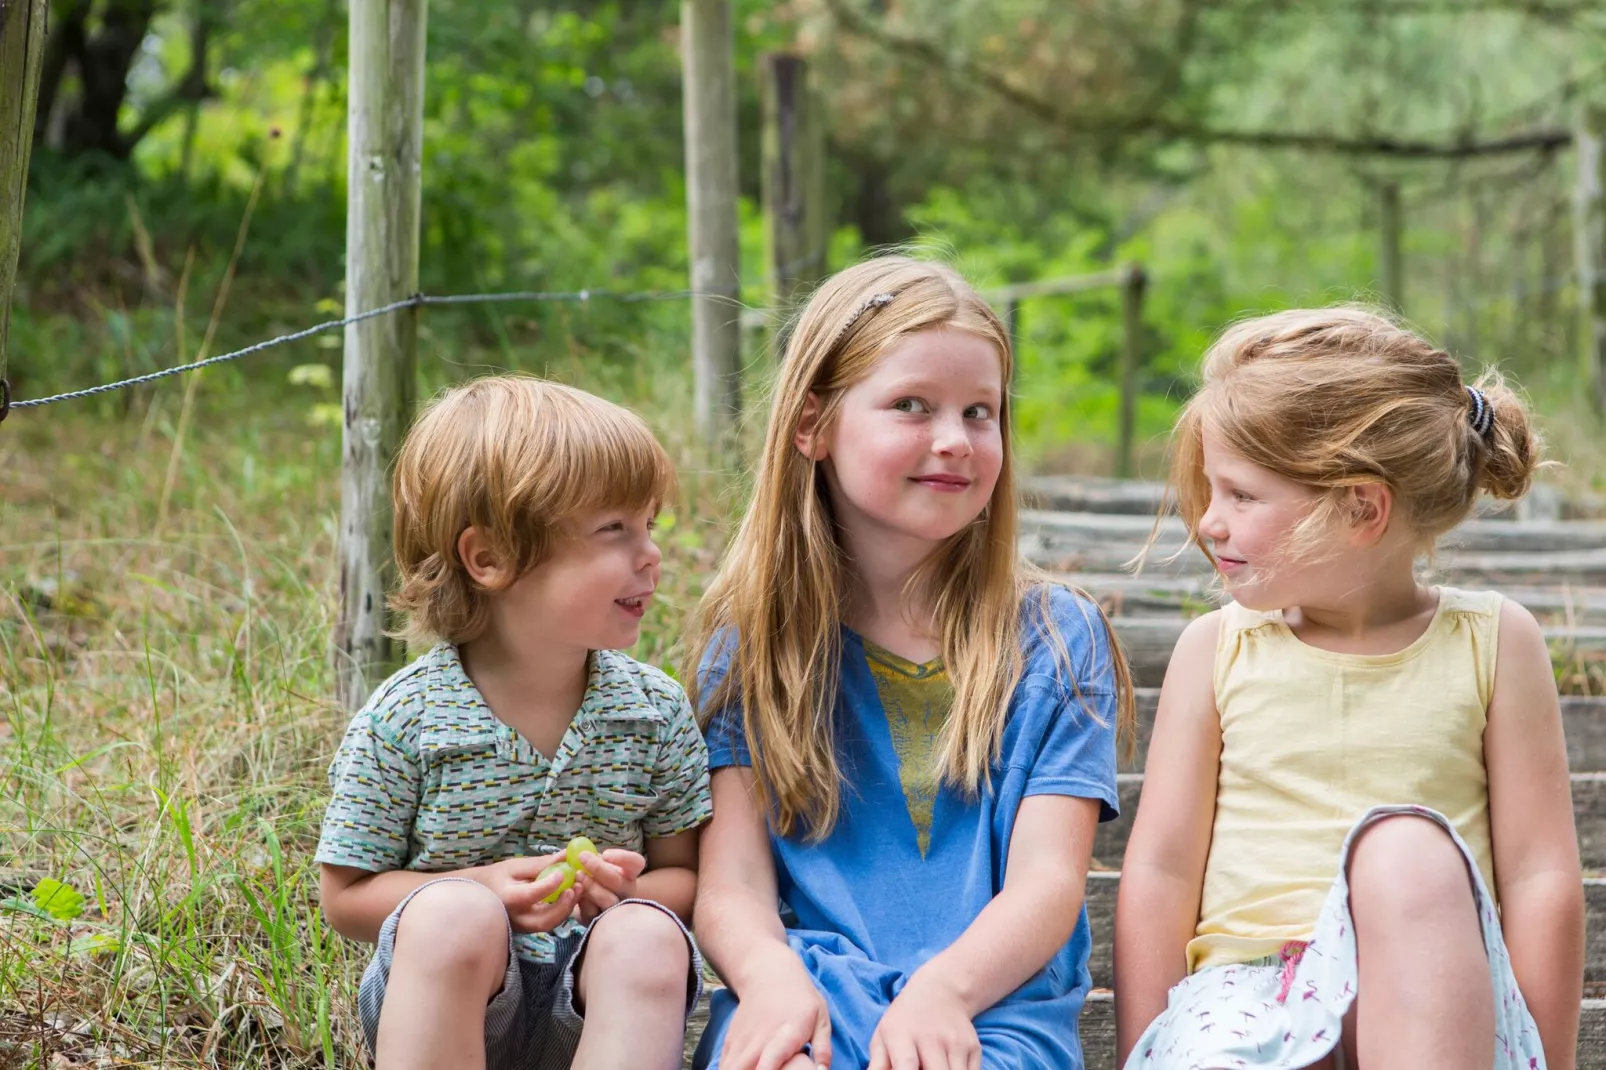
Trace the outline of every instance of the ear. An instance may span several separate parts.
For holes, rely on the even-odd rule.
[[[458,555],[470,577],[477,585],[488,590],[499,590],[504,585],[504,570],[497,560],[484,536],[477,528],[470,526],[461,533],[457,542]]]
[[[824,460],[827,455],[827,448],[818,435],[818,425],[822,407],[818,395],[811,391],[805,401],[805,405],[794,436],[794,445],[804,456],[814,461]]]
[[[1392,514],[1393,495],[1391,490],[1386,484],[1373,482],[1361,484],[1351,488],[1348,506],[1351,524],[1351,542],[1358,546],[1368,546],[1376,544],[1387,531]]]

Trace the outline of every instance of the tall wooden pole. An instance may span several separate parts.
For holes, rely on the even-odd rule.
[[[49,7],[49,0],[0,0],[0,380],[6,377],[10,310],[20,252],[23,213],[36,111],[38,88]]]
[[[1393,182],[1384,182],[1378,188],[1379,206],[1380,270],[1382,294],[1388,305],[1397,313],[1404,313],[1403,262],[1401,238],[1402,224],[1399,185]]]
[[[1120,478],[1132,478],[1134,474],[1134,449],[1141,360],[1142,307],[1147,278],[1141,265],[1133,264],[1128,267],[1121,287],[1123,335],[1120,363],[1119,423],[1115,474]]]
[[[1599,413],[1606,414],[1606,107],[1587,104],[1581,109],[1575,142],[1576,163],[1575,206],[1575,247],[1580,315],[1580,387]]]
[[[681,7],[684,95],[684,120],[693,320],[694,418],[700,433],[722,453],[728,454],[741,402],[738,212],[737,197],[737,113],[734,74],[734,38],[729,0],[683,0]]]
[[[762,181],[766,244],[766,272],[771,304],[787,312],[824,276],[828,231],[825,215],[823,131],[821,116],[809,90],[807,62],[789,53],[767,53],[760,58],[760,94],[762,109]]]
[[[417,291],[421,181],[422,117],[427,0],[350,0],[346,309],[348,316],[402,299]],[[397,665],[400,653],[389,638],[386,599],[394,572],[390,468],[413,408],[415,394],[417,309],[413,308],[346,327],[343,374],[344,426],[340,544],[340,604],[337,628],[337,684],[342,701],[351,709],[361,705],[376,684]]]

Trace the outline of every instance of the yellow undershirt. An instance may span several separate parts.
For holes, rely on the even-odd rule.
[[[927,854],[938,787],[935,760],[938,739],[953,702],[953,691],[941,657],[919,665],[865,640],[866,659],[890,729],[892,742],[899,759],[901,785],[922,858]]]

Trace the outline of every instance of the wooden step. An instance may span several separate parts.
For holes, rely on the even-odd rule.
[[[1606,585],[1606,524],[1592,521],[1552,521],[1506,522],[1474,519],[1452,533],[1435,562],[1435,571],[1454,583],[1505,586],[1572,584]],[[1023,514],[1019,545],[1024,557],[1053,572],[1116,573],[1128,571],[1154,526],[1148,518],[1030,511]],[[1180,522],[1172,519],[1161,522],[1162,537],[1144,565],[1142,575],[1168,579],[1209,578],[1214,571],[1202,552],[1183,543]]]
[[[1159,482],[1080,475],[1041,475],[1027,477],[1020,482],[1020,497],[1023,505],[1046,510],[1081,511],[1105,514],[1154,516],[1163,504],[1165,486]],[[1561,495],[1547,484],[1540,484],[1528,499],[1514,505],[1481,497],[1475,507],[1480,515],[1519,522],[1525,515],[1549,513],[1563,519],[1588,519],[1606,516],[1606,499],[1598,495]]]
[[[1119,871],[1093,871],[1088,876],[1086,901],[1092,933],[1092,950],[1089,966],[1095,987],[1112,987],[1112,943],[1114,936],[1113,922],[1120,877]],[[1586,902],[1585,983],[1606,983],[1606,878],[1585,878],[1583,882]]]
[[[1167,665],[1178,638],[1189,622],[1179,617],[1144,616],[1138,617],[1113,617],[1116,632],[1128,658],[1136,684],[1140,687],[1158,687],[1163,681]],[[1606,626],[1549,626],[1544,629],[1547,640],[1558,655],[1564,657],[1575,653],[1606,651]]]
[[[1606,697],[1562,696],[1561,709],[1570,770],[1576,773],[1606,772]],[[1158,688],[1140,688],[1136,695],[1138,727],[1136,759],[1130,763],[1123,763],[1123,771],[1134,772],[1142,770],[1159,695]]]
[[[1572,773],[1571,786],[1576,830],[1582,867],[1587,871],[1606,871],[1606,772]],[[1093,856],[1100,865],[1113,869],[1120,868],[1144,782],[1143,773],[1128,773],[1117,776],[1121,812],[1118,818],[1100,825],[1096,833]]]
[[[1114,993],[1105,989],[1096,989],[1085,1003],[1079,1026],[1086,1070],[1118,1070],[1115,1060],[1115,1036]],[[1577,1059],[1578,1070],[1606,1070],[1606,999],[1584,999],[1582,1003]]]
[[[1157,521],[1150,517],[1028,510],[1021,511],[1020,528],[1024,536],[1035,537],[1038,552],[1048,555],[1076,555],[1096,553],[1112,547],[1131,556],[1144,546],[1152,534],[1159,533],[1152,553],[1162,557],[1190,547],[1181,518],[1167,517]],[[1491,553],[1560,553],[1606,549],[1606,521],[1510,521],[1473,518],[1442,538],[1442,549],[1474,554]]]
[[[1079,588],[1097,600],[1111,616],[1171,615],[1192,618],[1230,601],[1214,578],[1206,575],[1178,577],[1140,576],[1118,573],[1067,573],[1054,576],[1056,580]],[[1505,586],[1500,591],[1508,598],[1527,608],[1541,622],[1579,626],[1606,626],[1606,587],[1574,586],[1563,583],[1551,586]]]
[[[1119,1070],[1116,1063],[1114,992],[1106,988],[1095,988],[1087,998],[1078,1025],[1086,1070]],[[1606,999],[1586,999],[1582,1001],[1577,1057],[1578,1070],[1606,1070]],[[708,1004],[706,996],[693,1011],[688,1021],[683,1070],[691,1070],[691,1058],[708,1020]]]

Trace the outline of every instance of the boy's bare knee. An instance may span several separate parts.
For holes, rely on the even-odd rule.
[[[611,910],[594,923],[586,941],[585,967],[588,972],[608,974],[610,984],[624,984],[637,994],[683,995],[686,989],[689,955],[686,938],[674,920],[657,908],[640,904],[625,904]]]
[[[1363,831],[1352,848],[1349,863],[1349,884],[1354,912],[1375,918],[1383,914],[1403,918],[1442,917],[1447,906],[1472,902],[1472,880],[1465,858],[1446,830],[1431,819],[1401,814],[1378,821]]]
[[[499,985],[506,972],[508,957],[508,923],[505,909],[496,894],[479,885],[460,880],[428,885],[413,896],[402,912],[397,925],[393,962],[424,967],[443,981],[459,984],[471,979]]]

